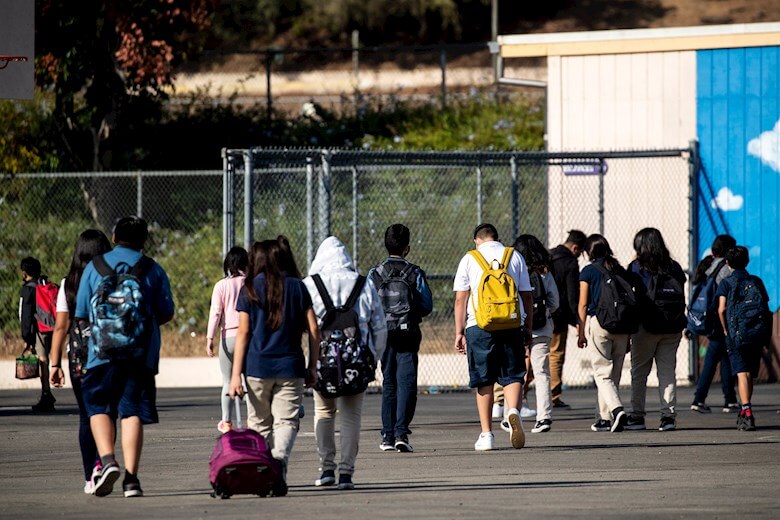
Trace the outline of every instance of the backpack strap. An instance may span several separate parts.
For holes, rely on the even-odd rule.
[[[416,272],[417,267],[416,265],[409,262],[407,262],[406,266],[402,269],[399,275],[401,278],[405,279],[415,272]]]
[[[347,300],[345,303],[344,307],[348,309],[352,309],[356,304],[365,283],[366,279],[363,275],[359,275]]]
[[[725,260],[721,261],[718,266],[708,277],[709,278],[713,278],[711,279],[715,280],[718,274],[723,268],[726,264]]]
[[[319,274],[313,274],[312,279],[323,302],[326,311],[333,309],[334,305],[332,300]]]
[[[96,270],[101,277],[109,276],[115,274],[115,271],[108,264],[105,260],[103,255],[100,255],[93,258],[93,264]]]
[[[506,270],[507,270],[511,260],[511,258],[514,252],[514,248],[510,247],[506,247],[504,252],[501,263],[502,263],[502,267]]]
[[[470,250],[469,253],[477,262],[483,271],[490,271],[490,266],[484,257],[479,251],[475,249],[476,250]]]
[[[146,274],[151,268],[153,265],[153,260],[145,255],[142,255],[138,262],[130,269],[129,274],[134,276],[140,280],[142,280]]]

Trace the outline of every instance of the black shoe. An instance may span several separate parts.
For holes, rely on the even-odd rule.
[[[625,430],[645,430],[646,428],[644,417],[636,415],[629,415],[625,426]]]
[[[409,443],[407,435],[402,435],[397,438],[394,444],[394,447],[398,452],[407,453],[413,452],[414,450],[410,443]]]
[[[703,402],[698,402],[694,401],[691,406],[691,410],[701,413],[711,413],[711,408],[708,406]]]
[[[755,431],[756,429],[754,416],[751,414],[747,414],[743,416],[743,421],[742,426],[744,431]]]
[[[553,402],[553,408],[568,409],[572,408],[570,407],[572,406],[568,404],[559,399],[554,401]]]
[[[120,475],[120,468],[116,462],[112,462],[102,467],[101,471],[95,481],[95,489],[94,494],[99,497],[109,495],[113,490],[113,486]]]
[[[143,497],[143,492],[140,485],[140,482],[137,477],[133,476],[126,475],[123,483],[123,487],[124,497],[128,498],[131,497]]]
[[[537,422],[531,430],[532,433],[536,433],[549,432],[551,429],[552,420],[548,419],[544,419]]]
[[[395,442],[395,438],[391,435],[387,434],[383,434],[382,439],[380,445],[380,450],[385,451],[396,451]]]
[[[278,480],[275,481],[272,487],[271,492],[272,496],[279,497],[286,496],[288,493],[288,486],[284,477],[280,476]]]
[[[613,419],[611,429],[612,432],[622,432],[625,426],[628,419],[628,416],[621,406],[612,411],[612,417]]]
[[[611,427],[611,422],[603,419],[598,419],[595,423],[591,425],[591,430],[595,432],[605,432],[610,431]]]
[[[347,474],[340,474],[339,477],[338,490],[352,490],[356,488],[352,480],[352,476]]]
[[[676,429],[676,422],[674,417],[662,417],[660,422],[659,431],[671,431]]]
[[[336,483],[335,472],[332,470],[324,470],[319,479],[315,480],[315,486],[319,487],[324,486],[330,486]]]
[[[55,411],[54,404],[56,400],[50,391],[45,393],[42,393],[38,403],[32,406],[32,411],[35,413],[51,413]]]

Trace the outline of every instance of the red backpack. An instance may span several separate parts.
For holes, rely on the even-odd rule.
[[[53,332],[56,316],[56,303],[59,287],[55,284],[44,279],[40,279],[36,287],[36,310],[35,315],[39,332]]]

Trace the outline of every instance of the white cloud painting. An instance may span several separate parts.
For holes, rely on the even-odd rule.
[[[742,208],[744,201],[743,196],[735,194],[727,187],[722,187],[715,198],[711,200],[711,204],[712,208],[719,209],[723,211],[736,211]]]
[[[780,173],[780,120],[778,120],[772,130],[763,132],[757,137],[749,141],[747,148],[749,154],[759,158],[762,162],[776,171]]]

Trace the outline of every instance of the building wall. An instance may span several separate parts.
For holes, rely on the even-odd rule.
[[[697,129],[703,166],[700,181],[702,189],[699,208],[699,252],[701,256],[707,254],[713,239],[719,233],[727,232],[750,249],[751,261],[747,269],[765,279],[772,309],[780,307],[780,239],[778,230],[780,202],[780,46],[721,50],[697,51]]]

